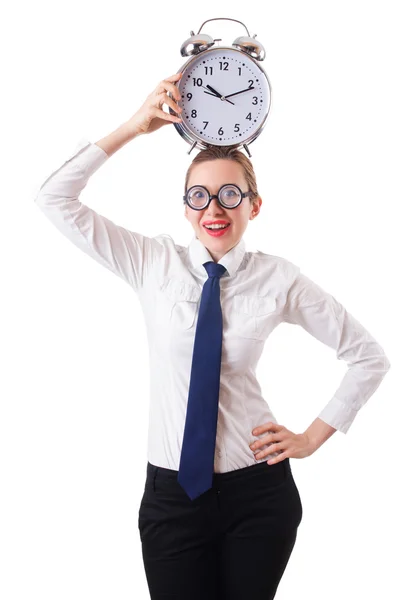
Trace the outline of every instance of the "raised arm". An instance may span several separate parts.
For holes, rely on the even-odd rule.
[[[157,130],[163,125],[175,122],[178,118],[160,109],[164,102],[173,107],[178,105],[168,96],[164,97],[164,90],[172,91],[177,87],[170,82],[179,79],[179,75],[175,75],[160,83],[148,97],[142,107],[133,116],[114,131],[94,144],[89,141],[45,180],[34,201],[50,221],[76,246],[132,286],[135,291],[139,291],[153,263],[162,257],[163,247],[160,240],[130,231],[103,216],[80,201],[80,195],[90,178],[111,155],[137,136]]]

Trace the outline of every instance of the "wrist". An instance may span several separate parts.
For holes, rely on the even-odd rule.
[[[112,132],[108,135],[94,143],[104,150],[109,157],[113,155],[117,151],[134,138],[137,134],[132,126],[127,122],[123,123]]]
[[[335,433],[336,429],[323,421],[322,419],[316,418],[313,422],[307,429],[304,433],[306,437],[308,445],[313,452],[317,450],[325,441]]]
[[[306,440],[306,444],[309,454],[311,454],[315,452],[318,448],[318,445],[310,434],[306,431],[302,434],[304,436]]]
[[[124,135],[126,136],[126,141],[130,141],[137,136],[142,134],[142,133],[138,128],[136,124],[133,119],[134,118],[132,118],[127,121],[122,123],[119,128],[120,132]]]

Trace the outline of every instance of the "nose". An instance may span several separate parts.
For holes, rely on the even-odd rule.
[[[220,203],[218,199],[218,197],[215,193],[215,195],[210,195],[209,199],[209,203],[207,207],[207,210],[213,208],[215,205],[215,209],[213,210],[218,210],[216,209],[223,211],[224,209],[224,208]],[[212,202],[212,200],[215,200],[216,198],[216,202]]]

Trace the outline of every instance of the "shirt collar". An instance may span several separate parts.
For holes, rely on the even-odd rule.
[[[188,248],[189,256],[192,266],[202,274],[207,275],[207,273],[203,265],[205,262],[214,261],[204,244],[194,235],[189,244]],[[246,246],[242,237],[238,244],[226,253],[218,262],[226,268],[229,276],[234,277],[245,255]]]

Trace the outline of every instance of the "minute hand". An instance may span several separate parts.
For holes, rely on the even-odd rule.
[[[238,92],[232,93],[234,94],[230,94],[226,96],[224,97],[227,98],[228,98],[232,96],[240,94],[249,90],[253,90],[256,88],[252,87],[248,87],[250,88],[247,88]]]

